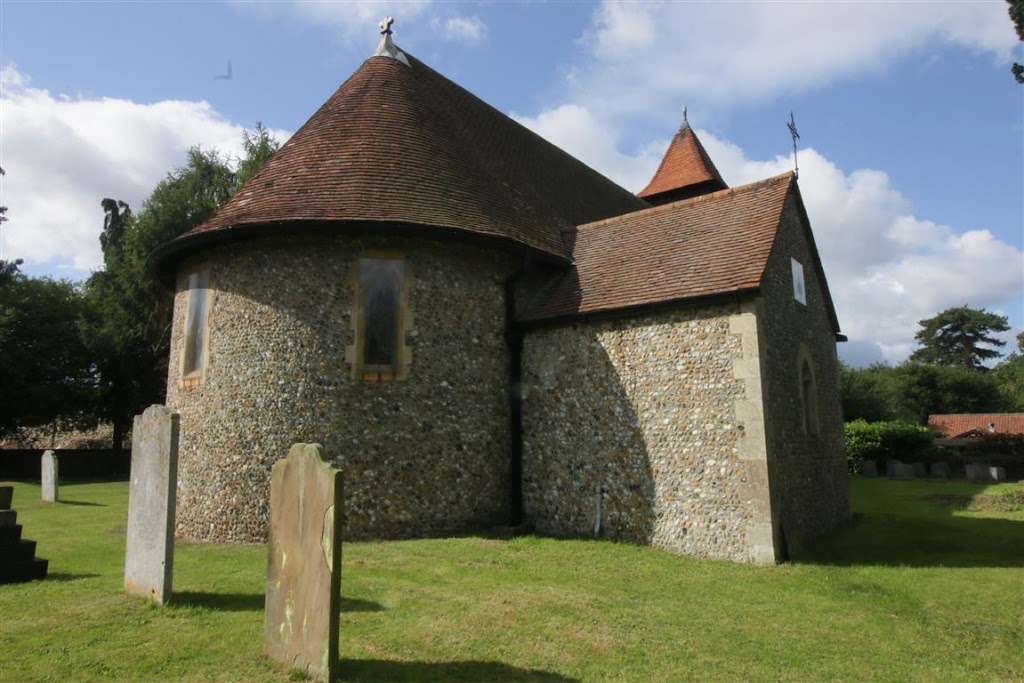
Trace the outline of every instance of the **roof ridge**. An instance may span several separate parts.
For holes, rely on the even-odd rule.
[[[583,228],[593,228],[620,221],[628,217],[655,215],[660,212],[709,201],[713,201],[721,198],[754,190],[760,187],[776,183],[784,179],[791,180],[795,178],[795,174],[792,170],[780,174],[739,186],[732,187],[701,195],[627,213],[592,222],[582,224],[563,230],[568,231],[579,230]]]

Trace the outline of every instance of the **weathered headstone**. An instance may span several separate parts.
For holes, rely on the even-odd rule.
[[[930,464],[930,476],[933,478],[944,479],[948,479],[950,474],[950,468],[947,462],[934,462]]]
[[[891,478],[895,476],[896,468],[903,465],[902,461],[896,460],[888,460],[886,464],[886,476]]]
[[[8,510],[12,508],[13,494],[13,486],[7,485],[9,486],[0,486],[0,510]]]
[[[915,477],[915,469],[913,465],[896,462],[892,468],[892,472],[889,476],[894,479],[911,479]]]
[[[269,657],[323,681],[334,681],[339,655],[341,568],[342,472],[324,461],[322,445],[314,444],[294,444],[287,457],[274,465],[271,476],[270,514],[264,648]]]
[[[153,405],[134,418],[132,436],[131,469],[125,562],[124,588],[128,594],[145,597],[160,606],[170,598],[172,594],[176,487],[179,432],[179,416],[164,405]]]
[[[44,502],[56,502],[58,498],[58,489],[59,465],[57,455],[51,450],[46,450],[41,457],[41,497]]]
[[[878,471],[876,462],[872,460],[864,460],[861,465],[861,474],[865,477],[878,477]]]
[[[965,466],[966,477],[969,481],[976,482],[995,482],[1005,479],[1005,469],[998,467],[991,467],[985,464],[976,463],[972,463]]]
[[[911,465],[913,470],[914,476],[919,478],[923,478],[928,476],[928,468],[926,464],[922,462],[916,462]]]

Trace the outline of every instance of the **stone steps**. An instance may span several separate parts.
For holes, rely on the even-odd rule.
[[[17,512],[9,507],[13,496],[13,487],[0,487],[0,505],[5,509],[0,509],[0,584],[28,581],[45,578],[48,571],[48,560],[35,557],[37,541],[21,538],[23,526],[17,523]]]

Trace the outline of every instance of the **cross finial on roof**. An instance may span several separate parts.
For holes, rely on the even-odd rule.
[[[380,56],[392,58],[400,62],[406,66],[410,66],[406,56],[392,41],[392,31],[391,27],[394,22],[393,17],[387,16],[379,22],[380,33],[381,37],[376,51],[373,56]]]
[[[689,127],[688,116],[688,111],[686,106],[684,106],[683,111],[683,128],[687,128]]]
[[[797,140],[801,139],[797,130],[794,116],[792,110],[790,120],[787,124],[793,143],[794,174],[798,176],[797,145]]]

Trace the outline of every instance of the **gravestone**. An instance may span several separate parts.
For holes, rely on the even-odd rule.
[[[901,461],[896,460],[888,460],[886,464],[886,476],[891,478],[895,476],[896,468],[903,465]]]
[[[132,436],[131,467],[125,560],[124,588],[128,594],[144,597],[160,606],[170,599],[172,593],[176,486],[179,433],[179,416],[164,405],[153,405],[134,418]]]
[[[46,578],[49,560],[35,557],[36,541],[22,538],[22,526],[17,523],[17,512],[12,508],[13,486],[1,486],[0,491],[0,584],[20,582]]]
[[[892,472],[889,476],[894,479],[911,479],[915,477],[915,469],[913,465],[900,463],[896,461],[892,468]]]
[[[294,444],[285,459],[277,462],[272,469],[264,648],[269,657],[323,681],[333,681],[336,676],[339,652],[341,569],[342,472],[324,461],[322,445],[314,444]]]
[[[51,450],[46,450],[41,457],[41,497],[44,502],[56,502],[58,498],[58,489],[59,465],[57,455]]]
[[[944,479],[948,479],[950,474],[950,468],[947,462],[935,462],[930,464],[930,476],[933,478]]]
[[[1000,481],[1005,479],[1005,469],[1000,467],[991,467],[985,464],[971,463],[966,466],[965,470],[967,479],[973,482],[993,482]],[[998,478],[1002,475],[1002,479]]]
[[[867,477],[878,477],[878,471],[876,462],[872,460],[866,460],[862,462],[861,471],[862,476]]]
[[[928,468],[926,464],[922,462],[916,462],[911,465],[913,469],[914,476],[919,478],[923,478],[928,476]]]

